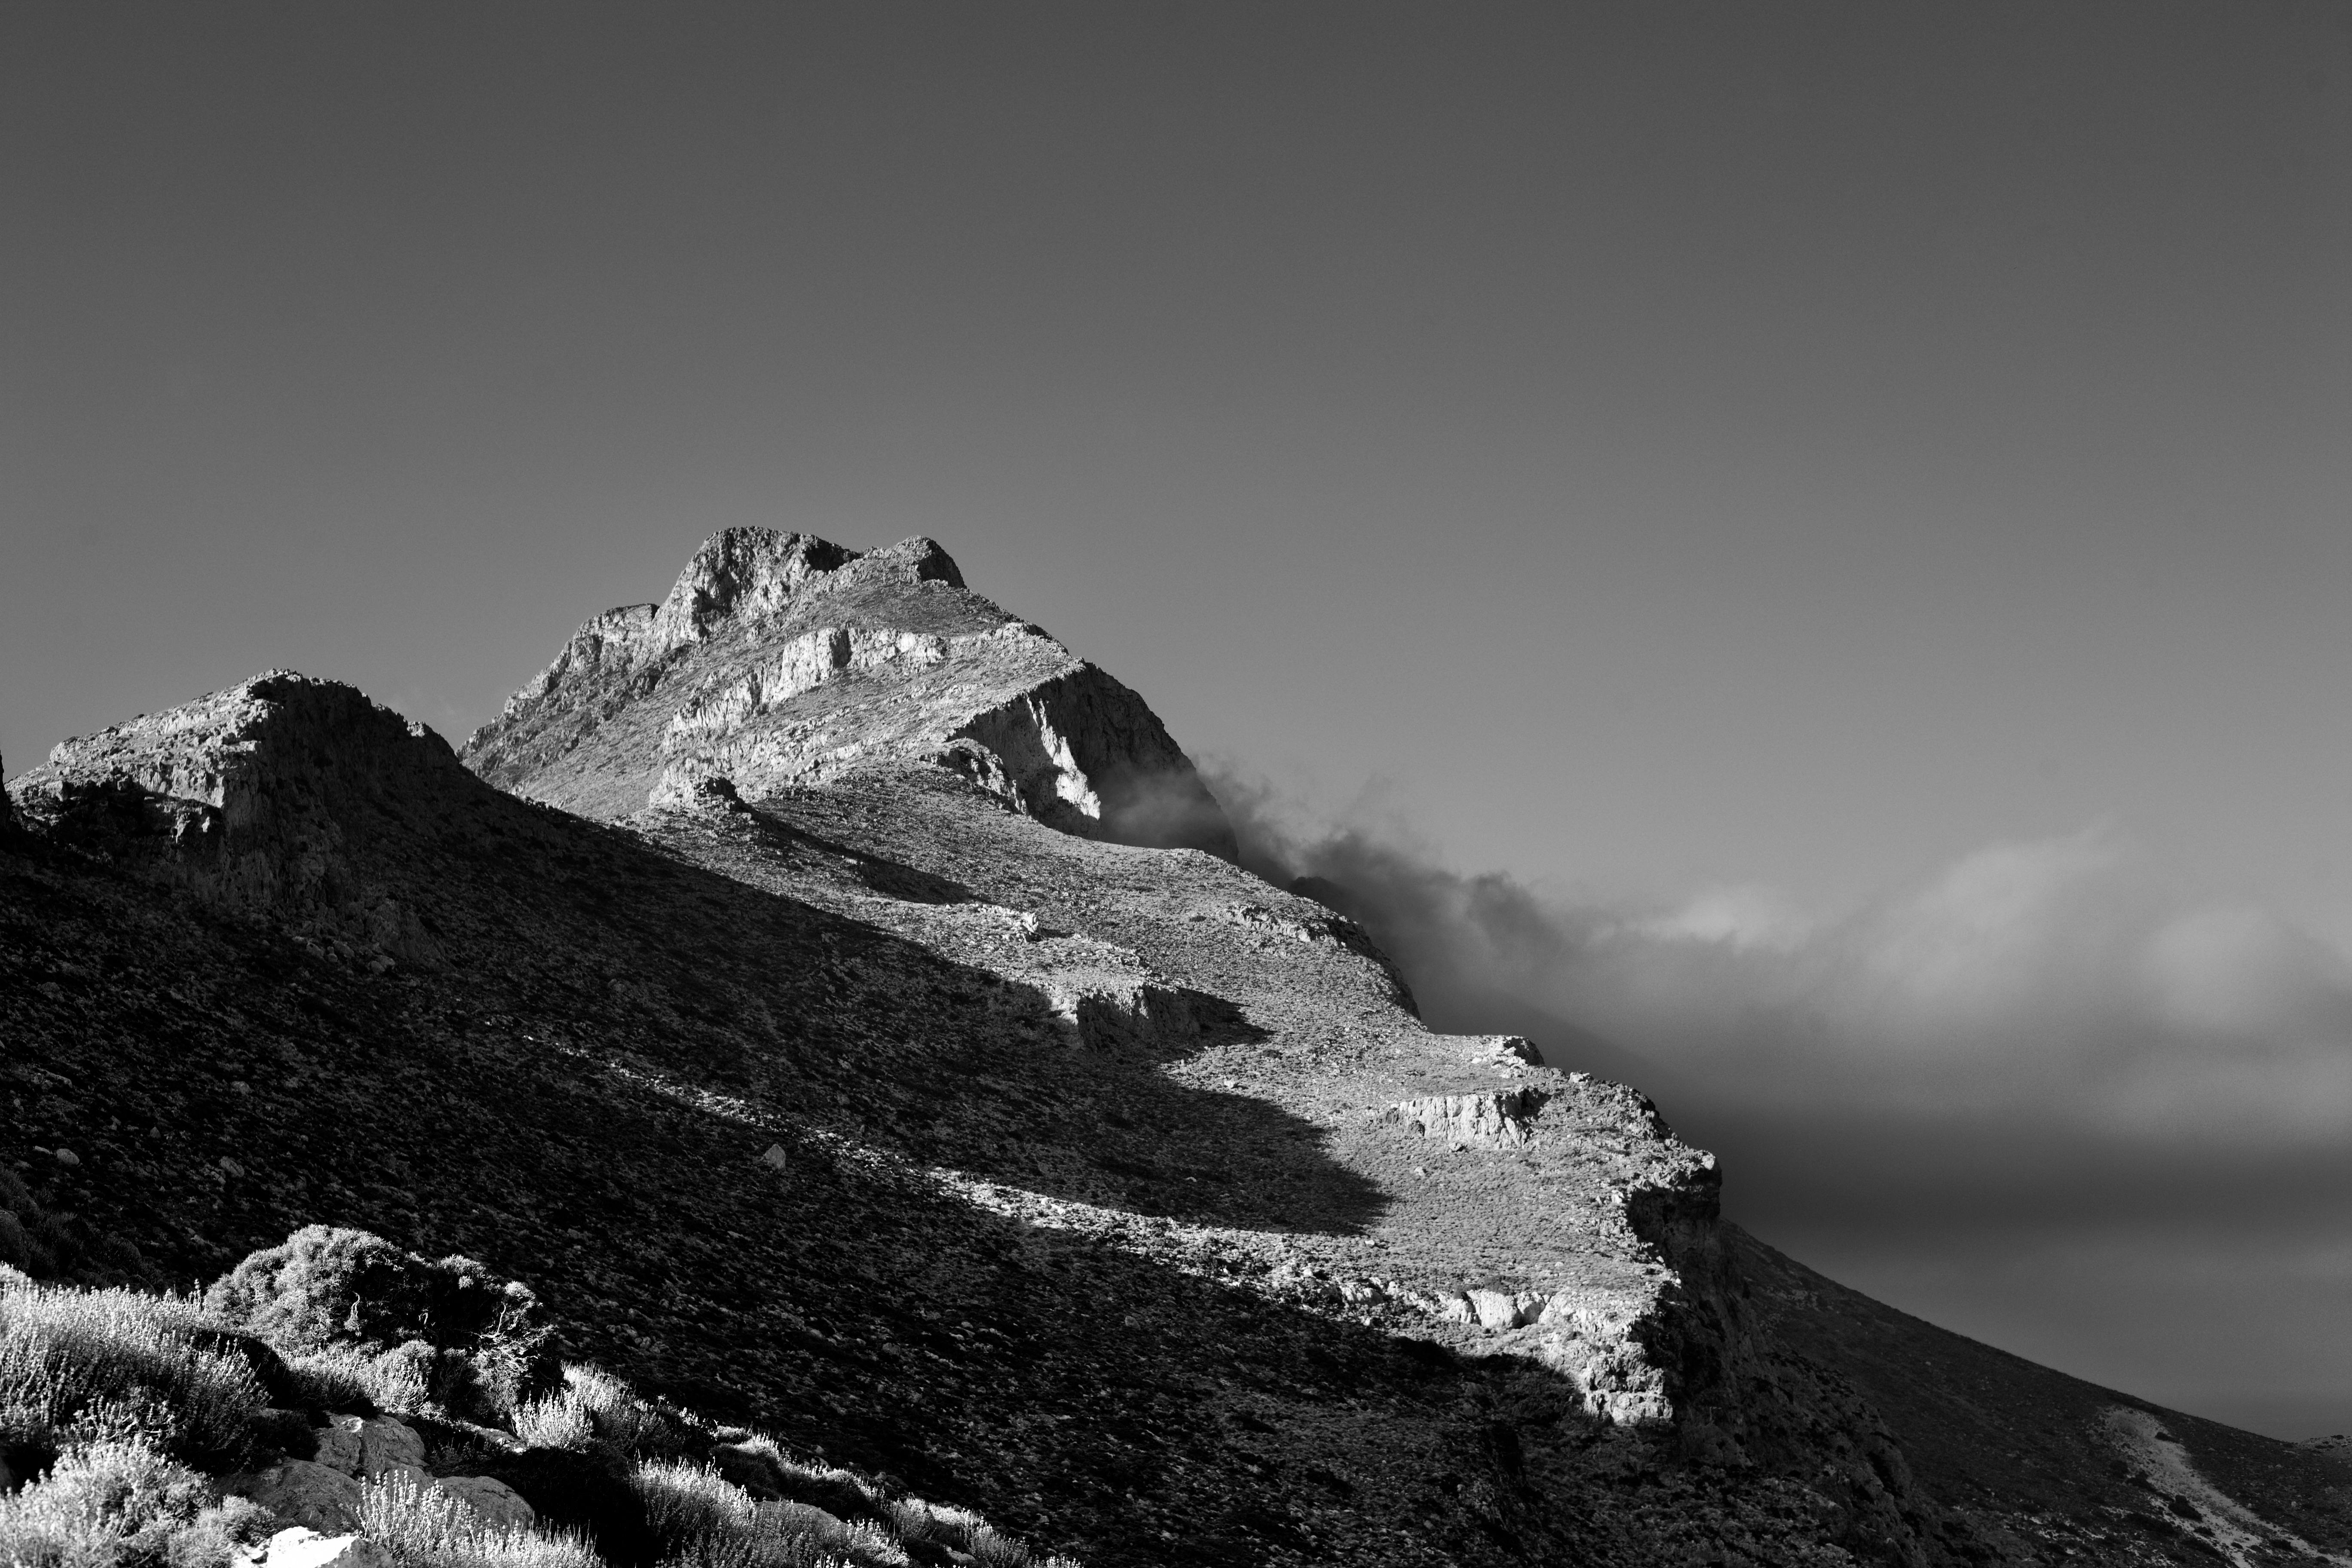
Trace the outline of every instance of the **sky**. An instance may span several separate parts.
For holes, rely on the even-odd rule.
[[[349,680],[459,741],[599,609],[659,596],[701,538],[731,523],[806,529],[861,548],[930,534],[985,592],[1141,689],[1229,795],[1268,865],[1348,879],[1444,1026],[1510,1028],[1639,1084],[1726,1163],[1729,1212],[1809,1263],[1945,1325],[2144,1395],[2295,1437],[2352,1424],[2352,9],[2326,5],[756,5],[94,4],[0,11],[0,753],[13,774],[60,740],[282,666]]]

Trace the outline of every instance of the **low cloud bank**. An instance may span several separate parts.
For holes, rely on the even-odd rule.
[[[2270,911],[2184,889],[2124,832],[2102,825],[2060,838],[1990,846],[1862,908],[1822,918],[1765,889],[1722,889],[1658,908],[1554,897],[1507,876],[1451,871],[1393,823],[1320,820],[1229,769],[1211,781],[1238,830],[1244,865],[1353,915],[1400,963],[1435,1028],[1528,1033],[1556,1067],[1592,1069],[1649,1092],[1683,1136],[1723,1157],[1727,1213],[1795,1256],[1908,1311],[2115,1387],[2293,1439],[2352,1429],[2352,1346],[2340,1331],[2352,1249],[2352,959]]]
[[[1253,870],[1321,896],[1363,922],[1404,968],[1435,1027],[1528,1031],[1556,1062],[1633,1079],[1692,1137],[1726,1153],[1736,1194],[1744,1155],[1771,1203],[1821,1219],[1824,1205],[1942,1208],[1955,1220],[2029,1207],[2056,1217],[2089,1201],[2127,1210],[2198,1195],[2226,1214],[2236,1195],[2293,1173],[2291,1206],[2352,1192],[2352,958],[2261,908],[2198,897],[2171,881],[2126,835],[2105,825],[2061,838],[1989,846],[1911,887],[1833,918],[1813,917],[1767,889],[1716,889],[1676,907],[1602,906],[1548,896],[1509,877],[1450,871],[1393,826],[1311,823],[1271,791],[1229,773],[1215,780]]]

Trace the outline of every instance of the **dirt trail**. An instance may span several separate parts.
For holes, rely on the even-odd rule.
[[[2297,1559],[2352,1566],[2352,1557],[2325,1552],[2252,1511],[2215,1486],[2198,1470],[2183,1444],[2153,1414],[2118,1405],[2105,1413],[2105,1425],[2126,1460],[2143,1470],[2162,1505],[2179,1520],[2180,1528],[2216,1549],[2237,1568],[2255,1568]]]

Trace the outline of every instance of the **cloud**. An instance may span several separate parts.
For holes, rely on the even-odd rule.
[[[2272,912],[2186,889],[2120,827],[2102,823],[2062,837],[1986,846],[1909,887],[1834,916],[1811,915],[1769,888],[1715,888],[1673,906],[1645,907],[1550,897],[1510,878],[1448,870],[1401,825],[1361,817],[1318,825],[1273,792],[1227,773],[1217,780],[1253,869],[1315,890],[1363,922],[1403,967],[1433,1026],[1462,1029],[1524,1028],[1560,1064],[1632,1077],[1696,1136],[1751,1154],[1785,1186],[1801,1161],[1925,1166],[1965,1188],[1969,1160],[2052,1173],[2098,1163],[2137,1173],[2201,1159],[2242,1178],[2246,1165],[2335,1157],[2352,1121],[2352,959]]]
[[[1529,1034],[1555,1066],[1596,1070],[1649,1092],[1684,1136],[1722,1156],[1729,1216],[1837,1278],[1936,1322],[2133,1393],[2296,1439],[2352,1426],[2352,1353],[2341,1332],[2341,1284],[2352,1228],[2352,960],[2275,912],[2189,888],[2112,823],[2054,838],[1990,845],[1856,909],[1821,914],[1769,888],[1727,886],[1657,906],[1553,895],[1506,876],[1451,870],[1373,795],[1333,822],[1228,767],[1212,775],[1251,869],[1328,901],[1361,921],[1403,969],[1433,1027]]]

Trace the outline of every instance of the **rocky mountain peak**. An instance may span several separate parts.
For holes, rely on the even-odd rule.
[[[419,964],[436,962],[438,951],[410,909],[364,868],[372,841],[401,836],[487,794],[437,734],[341,683],[274,669],[188,704],[59,743],[42,764],[14,782],[26,826],[57,843],[86,847],[152,880],[183,889],[215,908],[244,913],[271,913],[327,939]]]
[[[959,590],[964,587],[963,576],[950,557],[934,541],[916,536],[883,550],[860,553],[814,535],[755,527],[732,527],[713,535],[697,552],[661,605],[649,607],[650,648],[660,652],[703,639],[728,622],[751,623],[785,615],[812,592],[853,585],[939,582]]]
[[[1078,836],[1233,853],[1232,831],[1192,764],[1140,697],[1042,631],[969,590],[954,562],[929,538],[863,553],[804,533],[738,527],[712,536],[696,552],[664,602],[615,608],[583,624],[551,664],[466,744],[465,763],[499,787],[592,816],[614,816],[688,799],[716,778],[751,799],[884,764],[914,763],[946,768],[1022,812]]]

